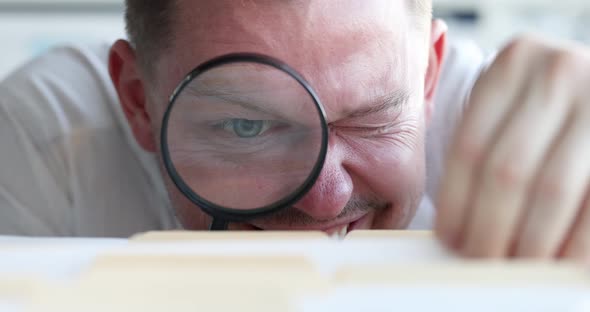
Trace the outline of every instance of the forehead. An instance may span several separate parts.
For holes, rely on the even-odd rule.
[[[336,115],[349,110],[370,97],[379,97],[391,89],[407,87],[411,67],[409,15],[403,1],[379,0],[343,0],[335,1],[313,0],[239,0],[221,0],[213,1],[178,0],[173,22],[174,36],[173,44],[160,63],[160,70],[167,79],[161,82],[169,92],[187,72],[200,63],[222,54],[238,52],[253,52],[265,54],[281,59],[301,73],[314,87],[322,99],[329,115]]]

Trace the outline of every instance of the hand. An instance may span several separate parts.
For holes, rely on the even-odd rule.
[[[446,170],[437,199],[438,215],[436,223],[436,234],[450,247],[469,257],[566,258],[590,262],[590,48],[571,43],[551,43],[533,38],[522,38],[513,42],[498,55],[495,61],[476,83],[463,120],[458,128],[447,159]]]

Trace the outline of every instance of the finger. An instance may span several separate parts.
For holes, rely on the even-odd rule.
[[[582,262],[586,264],[590,264],[590,183],[586,194],[586,198],[579,214],[570,233],[569,239],[565,243],[560,256],[569,259]]]
[[[488,71],[481,76],[473,90],[470,101],[470,105],[465,113],[463,121],[457,129],[446,163],[446,171],[442,179],[436,201],[437,210],[436,231],[439,237],[449,244],[455,240],[461,229],[473,180],[473,173],[482,161],[486,148],[490,143],[497,128],[506,118],[514,108],[513,104],[520,92],[520,82],[525,80],[528,73],[523,60],[527,47],[522,44],[514,44],[503,51]],[[500,81],[505,88],[501,92],[496,88],[489,86],[496,86]]]
[[[474,199],[464,233],[466,240],[462,250],[466,255],[478,257],[507,257],[518,222],[525,211],[527,196],[538,169],[549,151],[552,144],[559,135],[568,115],[571,105],[566,105],[567,87],[559,75],[552,73],[552,65],[548,65],[547,69],[535,76],[528,92],[524,94],[522,103],[509,122],[500,132],[481,171],[480,179],[476,181],[477,188],[474,193]]]
[[[584,198],[590,175],[590,141],[589,137],[590,129],[590,114],[576,112],[562,137],[554,146],[533,187],[529,201],[529,206],[523,229],[518,240],[517,257],[536,258],[554,257],[566,238],[578,214]]]

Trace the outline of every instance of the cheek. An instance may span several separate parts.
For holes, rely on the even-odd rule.
[[[415,215],[424,189],[425,179],[425,160],[422,139],[418,139],[413,149],[385,143],[360,143],[366,152],[366,160],[362,160],[356,170],[361,181],[377,196],[391,205],[389,209],[380,212],[373,218],[372,229],[406,229]]]
[[[414,134],[396,138],[382,138],[350,140],[349,146],[356,156],[348,167],[352,174],[374,194],[398,207],[409,209],[421,195],[424,187],[425,175],[424,132],[422,126],[417,126]]]
[[[183,227],[188,230],[207,230],[209,226],[210,220],[209,216],[205,213],[197,206],[195,205],[180,192],[174,184],[162,164],[160,166],[161,170],[171,203],[178,218]]]
[[[183,195],[173,186],[168,186],[168,194],[170,194],[170,199],[178,217],[183,227],[188,230],[200,231],[208,229],[210,220],[209,216],[196,206]]]
[[[373,146],[368,146],[367,151],[373,155],[371,158],[379,158],[379,161],[374,161],[372,165],[368,166],[365,170],[367,177],[371,181],[372,189],[382,196],[394,199],[406,196],[415,193],[417,188],[424,183],[424,154],[422,148],[417,148],[413,150],[391,146],[388,148]]]
[[[209,216],[203,212],[200,208],[191,202],[172,185],[168,185],[169,196],[178,218],[184,228],[188,230],[195,230],[199,231],[208,229],[210,220]]]

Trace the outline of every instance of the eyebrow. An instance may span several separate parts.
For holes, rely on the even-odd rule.
[[[390,109],[397,108],[403,108],[409,101],[411,94],[406,88],[401,88],[377,98],[369,103],[366,108],[359,109],[352,112],[347,115],[348,118],[360,118],[385,112]],[[289,119],[284,114],[284,112],[274,110],[270,110],[251,104],[245,97],[221,90],[212,88],[208,88],[196,90],[196,88],[188,87],[191,93],[198,96],[215,97],[229,104],[239,106],[245,109],[256,111],[274,116],[283,119]]]
[[[290,119],[280,111],[269,109],[265,106],[263,107],[251,104],[252,100],[247,97],[248,96],[238,95],[234,93],[218,89],[211,88],[207,88],[200,90],[196,90],[195,88],[189,87],[187,91],[196,96],[210,97],[218,99],[228,104],[238,106],[248,110],[254,111],[270,115],[276,118],[287,120]]]
[[[409,102],[410,97],[410,93],[407,89],[403,88],[387,94],[384,96],[378,98],[368,105],[368,107],[357,110],[349,114],[348,117],[356,118],[368,116],[369,115],[381,113],[393,108],[400,108],[404,106]]]

